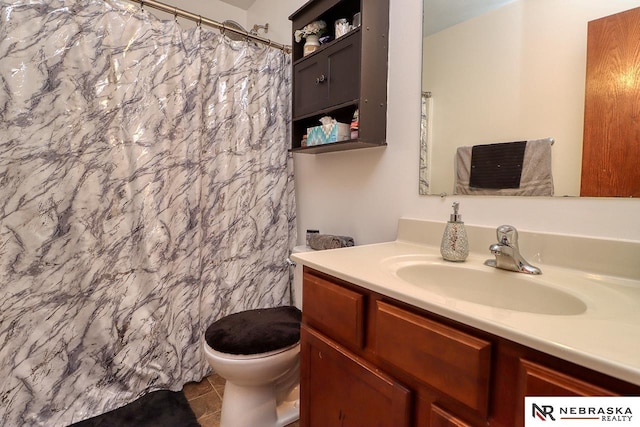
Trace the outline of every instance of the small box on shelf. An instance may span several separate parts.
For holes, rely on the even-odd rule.
[[[307,128],[307,135],[306,146],[311,146],[335,142],[349,140],[351,136],[350,128],[350,124],[336,122],[334,121],[333,123]]]

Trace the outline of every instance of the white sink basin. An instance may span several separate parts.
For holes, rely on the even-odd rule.
[[[522,312],[551,315],[577,315],[585,312],[588,306],[579,298],[561,290],[544,284],[544,276],[535,276],[484,266],[469,265],[465,263],[447,263],[443,261],[400,258],[400,260],[388,260],[386,264],[393,274],[408,284],[448,297],[486,306]]]

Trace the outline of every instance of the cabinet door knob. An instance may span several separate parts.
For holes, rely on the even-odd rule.
[[[326,79],[325,75],[323,74],[320,75],[320,76],[316,78],[316,84],[319,84],[325,81]]]

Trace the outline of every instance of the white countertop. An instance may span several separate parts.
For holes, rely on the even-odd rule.
[[[331,250],[300,253],[290,256],[294,261],[373,291],[538,350],[632,383],[640,385],[640,280],[611,276],[550,265],[537,264],[543,271],[543,275],[526,278],[576,296],[586,304],[587,308],[583,313],[574,315],[554,315],[530,313],[487,306],[445,296],[409,283],[399,277],[388,267],[390,259],[406,256],[416,256],[443,263],[438,246],[403,240],[391,242]],[[491,254],[471,253],[464,267],[493,269],[482,264]],[[499,270],[499,274],[523,274]]]

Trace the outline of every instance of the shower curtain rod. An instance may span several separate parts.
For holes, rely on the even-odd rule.
[[[226,31],[230,31],[243,36],[247,38],[282,50],[287,53],[291,53],[291,46],[274,42],[269,39],[230,27],[218,22],[170,5],[153,0],[129,0],[139,4],[143,7],[147,6],[172,14],[177,17],[179,16],[196,22],[199,25],[204,24],[220,30],[224,33]]]

